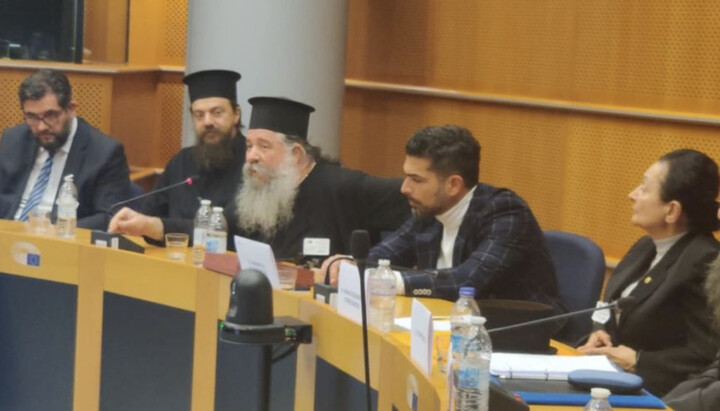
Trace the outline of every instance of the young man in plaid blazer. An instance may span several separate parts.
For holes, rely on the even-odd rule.
[[[478,299],[498,298],[533,301],[548,304],[558,312],[564,311],[559,295],[553,264],[547,252],[542,231],[527,204],[516,194],[510,190],[479,183],[480,145],[469,130],[458,126],[449,125],[422,129],[407,142],[404,166],[405,177],[401,190],[408,200],[414,214],[402,227],[371,250],[368,260],[389,259],[393,265],[407,268],[396,271],[398,294],[456,300],[460,286],[473,286]],[[336,271],[330,277],[336,280]]]

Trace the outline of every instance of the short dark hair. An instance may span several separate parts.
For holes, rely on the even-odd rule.
[[[430,159],[430,168],[444,178],[454,174],[461,175],[466,188],[471,188],[478,184],[481,146],[468,129],[455,125],[446,125],[442,126],[433,126],[424,128],[414,134],[409,140],[406,145],[405,151],[408,156]]]
[[[661,188],[660,194],[662,201],[667,202],[674,200],[680,202],[683,211],[687,218],[690,231],[712,232],[720,228],[717,217],[718,207],[717,198],[720,185],[720,180],[717,163],[703,153],[690,149],[679,149],[663,155],[659,161],[668,164],[668,170]]]
[[[66,109],[70,105],[72,98],[72,90],[68,78],[62,73],[58,71],[47,69],[42,69],[28,76],[21,84],[19,90],[19,96],[21,108],[26,100],[39,100],[49,94],[54,94],[61,108]]]

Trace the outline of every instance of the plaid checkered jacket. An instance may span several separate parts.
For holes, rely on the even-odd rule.
[[[435,297],[450,300],[457,299],[460,286],[473,286],[476,290],[476,299],[498,298],[534,301],[551,305],[559,312],[565,312],[559,294],[553,265],[546,248],[542,231],[527,204],[515,192],[478,183],[467,211],[463,219],[455,242],[453,254],[453,269],[436,269],[443,229],[442,224],[434,218],[420,220],[412,217],[398,230],[371,250],[368,260],[389,259],[394,266],[414,267],[402,273],[406,295]]]

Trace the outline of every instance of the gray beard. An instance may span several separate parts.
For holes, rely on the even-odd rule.
[[[293,217],[293,208],[297,192],[298,171],[292,163],[292,157],[288,156],[278,168],[272,171],[256,164],[246,163],[243,168],[244,182],[235,199],[237,210],[238,227],[248,233],[255,232],[260,233],[266,239],[272,238],[277,231],[291,221]],[[264,183],[257,183],[249,173],[252,168],[262,174],[271,177]]]

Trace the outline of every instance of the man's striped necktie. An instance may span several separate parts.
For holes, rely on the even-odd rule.
[[[48,152],[48,156],[41,169],[36,181],[19,218],[19,221],[27,221],[30,211],[39,205],[43,196],[49,180],[52,167],[54,152]]]

